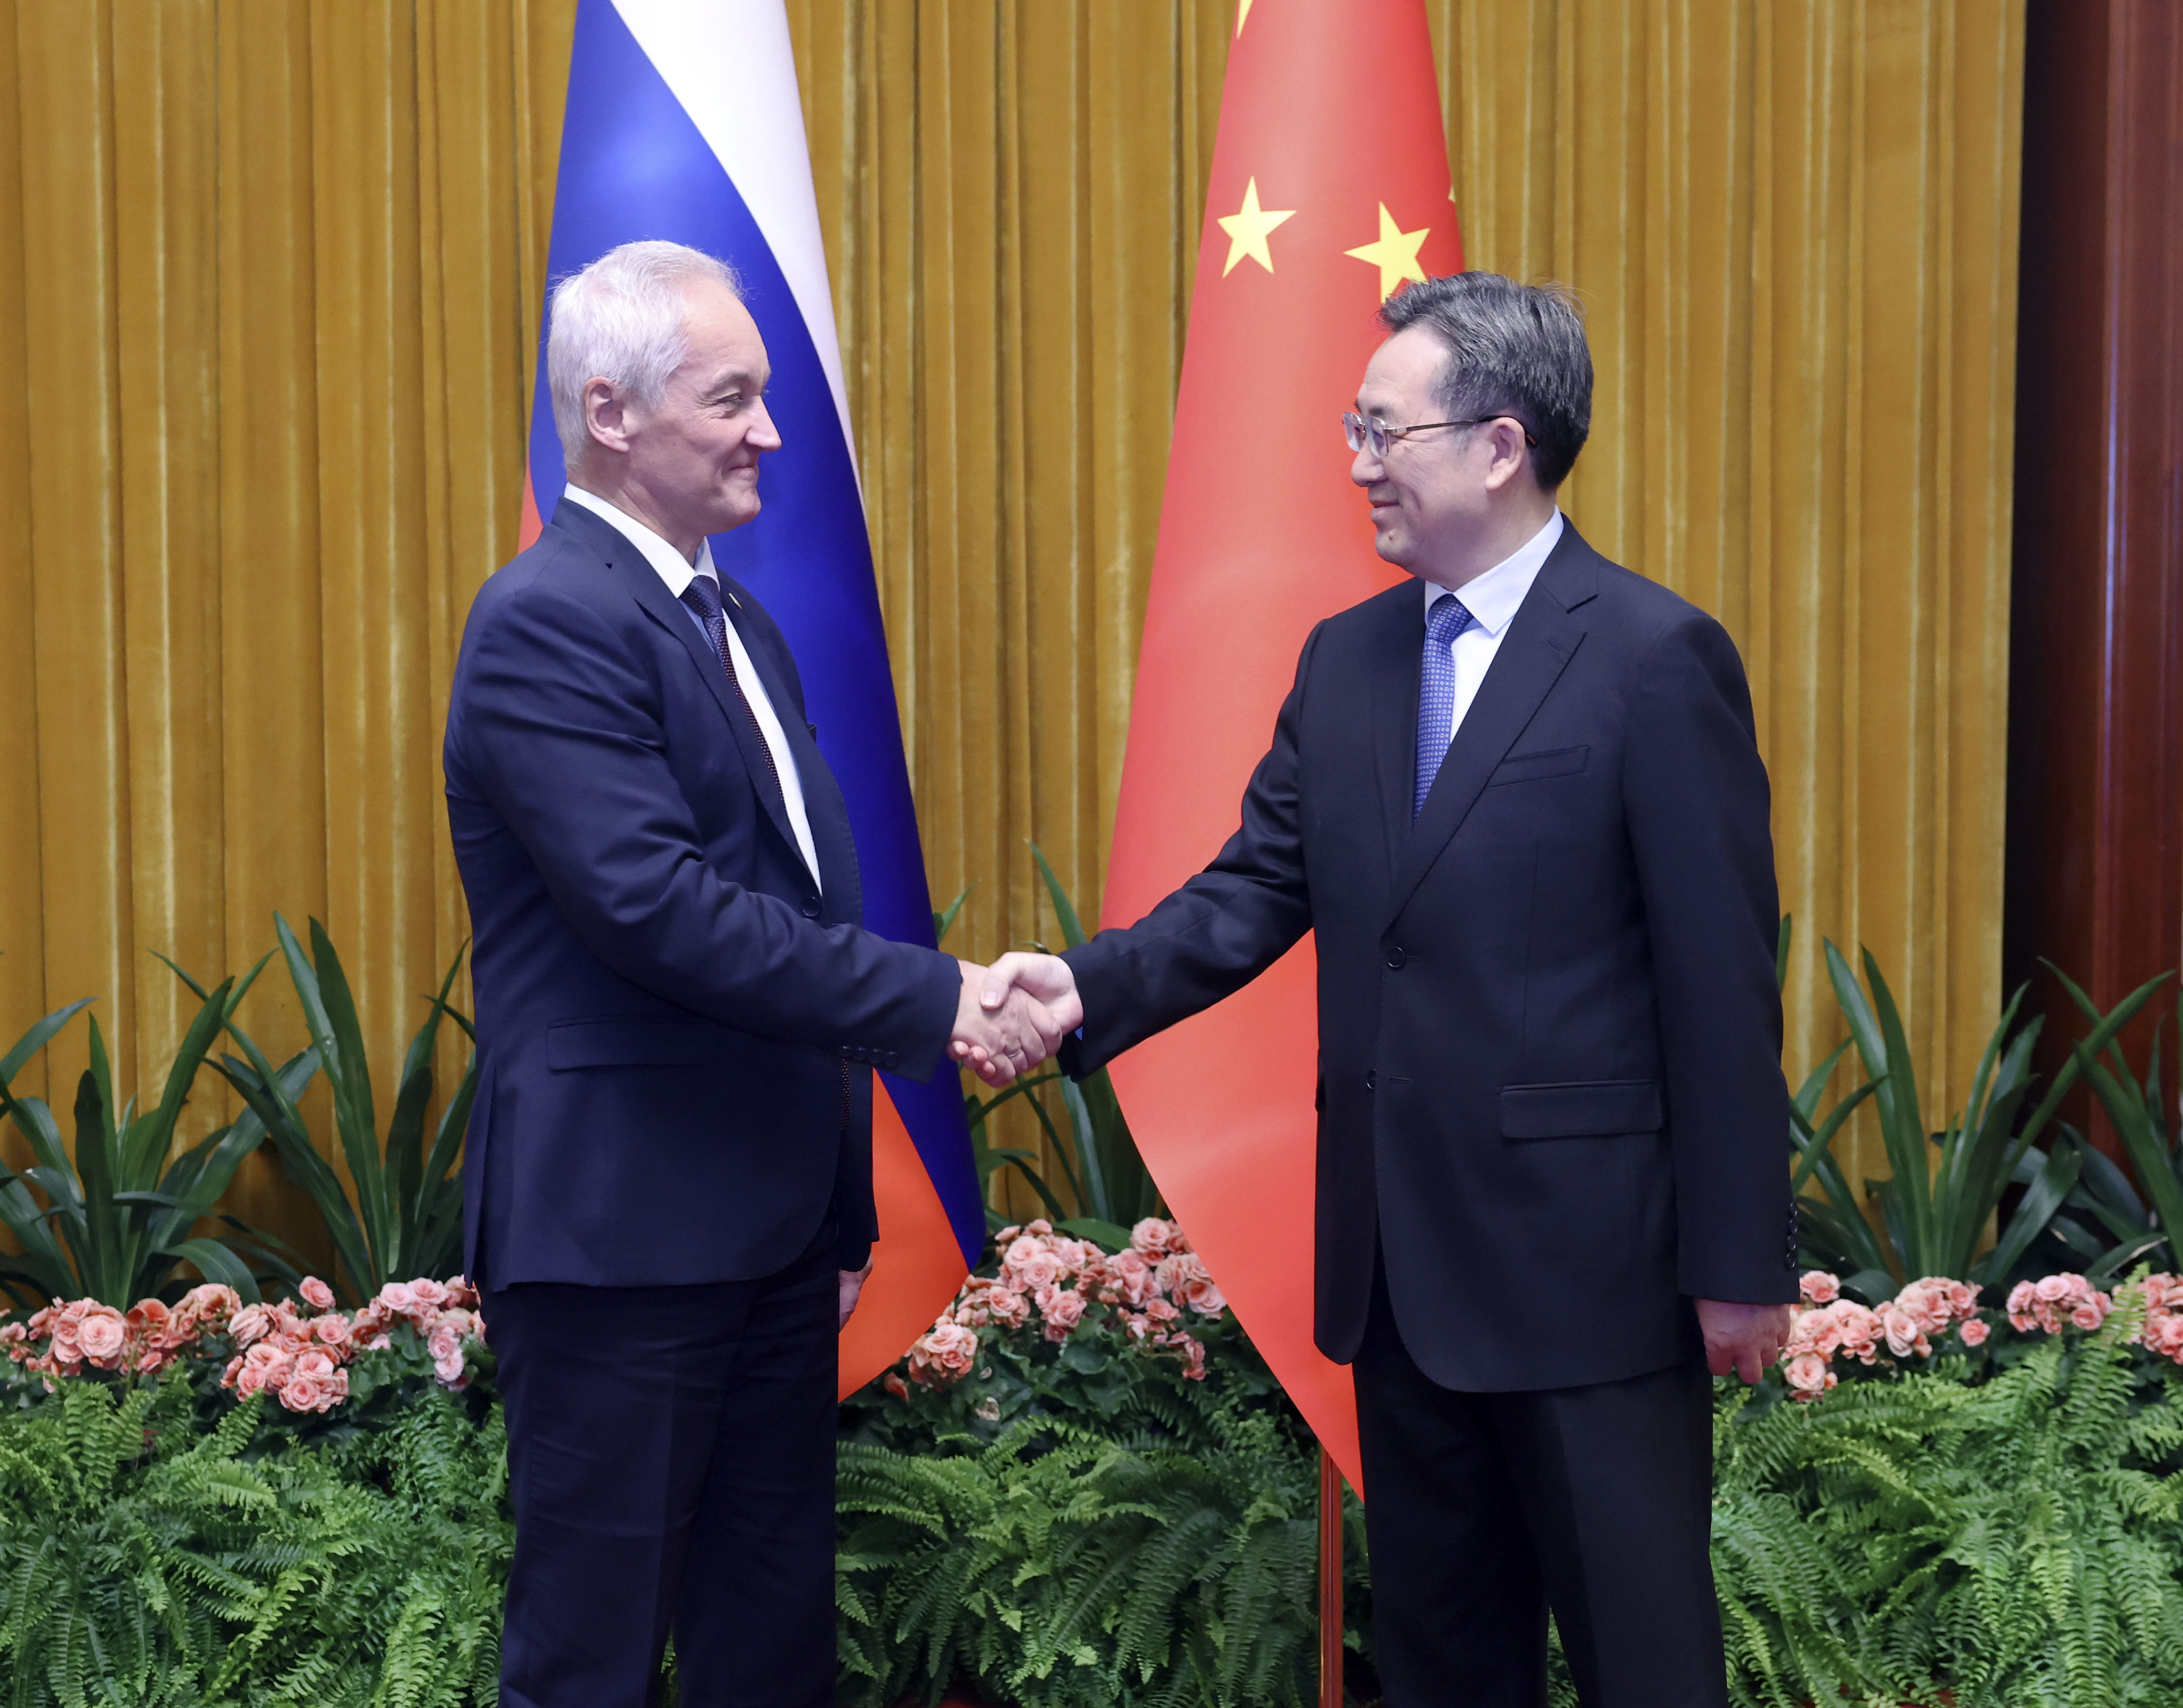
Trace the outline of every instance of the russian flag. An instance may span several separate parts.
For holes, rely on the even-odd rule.
[[[790,640],[823,751],[847,801],[861,868],[866,927],[894,940],[934,945],[931,912],[861,496],[784,0],[579,0],[549,247],[549,280],[559,280],[627,241],[676,241],[727,261],[738,273],[771,361],[768,406],[784,444],[760,465],[761,515],[711,541],[715,563],[758,595]],[[984,1245],[986,1225],[956,1073],[943,1071],[925,1085],[884,1074],[875,1101],[875,1171],[881,1234],[873,1274],[842,1344],[840,1384],[846,1396],[899,1357],[947,1304]],[[541,529],[536,494],[550,505],[566,481],[547,383],[541,334],[521,540],[527,546]]]

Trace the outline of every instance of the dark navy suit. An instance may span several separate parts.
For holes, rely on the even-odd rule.
[[[503,1651],[506,1704],[636,1702],[672,1624],[684,1702],[830,1702],[835,1267],[858,1266],[875,1234],[869,1147],[872,1066],[926,1077],[942,1059],[960,990],[953,958],[863,931],[855,854],[843,802],[805,720],[797,672],[779,630],[746,591],[723,580],[728,608],[784,728],[803,787],[821,883],[812,883],[758,733],[705,635],[637,549],[603,518],[564,502],[537,542],[487,580],[471,608],[453,683],[444,759],[453,847],[471,912],[480,1083],[464,1156],[467,1262],[481,1289],[507,1401],[519,1539]]]
[[[1136,924],[1069,952],[1087,1018],[1064,1065],[1082,1073],[1249,981],[1309,930],[1316,934],[1320,1031],[1316,1335],[1329,1357],[1356,1363],[1383,1664],[1391,1703],[1543,1701],[1543,1605],[1550,1596],[1588,1705],[1725,1701],[1706,1545],[1709,1413],[1691,1299],[1786,1302],[1797,1283],[1784,1159],[1788,1117],[1773,957],[1777,916],[1767,791],[1741,663],[1721,626],[1669,591],[1602,558],[1567,527],[1516,613],[1413,823],[1424,596],[1411,580],[1325,621],[1311,634],[1235,835],[1210,866]]]

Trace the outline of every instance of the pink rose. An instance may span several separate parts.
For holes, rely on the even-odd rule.
[[[2072,1312],[2070,1320],[2079,1328],[2087,1330],[2097,1330],[2102,1324],[2106,1312],[2102,1306],[2095,1302],[2088,1302],[2076,1307]]]
[[[1165,1219],[1156,1217],[1147,1217],[1136,1223],[1130,1233],[1130,1247],[1145,1256],[1157,1259],[1167,1254],[1175,1233],[1173,1224]]]
[[[181,1310],[202,1323],[228,1318],[242,1308],[240,1298],[234,1289],[223,1284],[205,1283],[189,1290],[181,1302]]]
[[[353,1348],[353,1329],[348,1319],[338,1313],[330,1313],[314,1320],[309,1326],[312,1333],[319,1342],[327,1347],[346,1350]]]
[[[1800,1291],[1804,1300],[1815,1306],[1824,1306],[1831,1303],[1839,1295],[1840,1284],[1836,1277],[1827,1272],[1814,1270],[1804,1273],[1800,1280]]]
[[[409,1283],[394,1282],[384,1285],[377,1295],[377,1303],[382,1306],[389,1317],[408,1316],[416,1311],[419,1303],[413,1286]]]
[[[475,1312],[481,1302],[476,1289],[469,1284],[465,1276],[458,1276],[451,1278],[447,1284],[448,1305]]]
[[[911,1374],[936,1385],[945,1386],[968,1373],[975,1358],[979,1339],[974,1330],[944,1319],[914,1345],[911,1354]]]
[[[282,1406],[292,1412],[323,1411],[331,1402],[325,1384],[315,1378],[293,1372],[279,1389],[278,1397]]]
[[[1019,1273],[1026,1288],[1035,1295],[1054,1285],[1060,1279],[1063,1271],[1059,1261],[1052,1252],[1042,1249],[1023,1267]]]
[[[1042,1242],[1032,1236],[1024,1235],[1017,1238],[1007,1245],[1002,1255],[1002,1267],[1006,1271],[1019,1274],[1034,1260],[1045,1253],[1046,1249]]]
[[[231,1359],[224,1369],[220,1382],[221,1387],[231,1389],[237,1387],[238,1377],[245,1364],[245,1360],[240,1354]]]
[[[391,1348],[391,1337],[385,1334],[380,1334],[365,1342],[364,1350],[382,1350]]]
[[[907,1400],[909,1396],[909,1388],[899,1372],[891,1370],[886,1373],[882,1384],[886,1392],[899,1399]]]
[[[1960,1338],[1966,1346],[1975,1348],[1983,1344],[1989,1338],[1990,1328],[1983,1319],[1974,1317],[1963,1323],[1959,1330]]]
[[[1029,1319],[1030,1302],[1027,1295],[1019,1291],[1003,1288],[993,1289],[987,1294],[986,1307],[992,1323],[1004,1328],[1019,1328]]]
[[[1158,1266],[1157,1273],[1162,1292],[1171,1297],[1180,1295],[1191,1281],[1204,1278],[1206,1273],[1202,1260],[1193,1253],[1170,1254],[1162,1259]]]
[[[1219,1317],[1225,1312],[1227,1305],[1225,1296],[1208,1276],[1200,1276],[1186,1284],[1183,1294],[1184,1300],[1192,1311],[1207,1317]]]
[[[322,1386],[331,1382],[335,1370],[334,1361],[325,1351],[309,1349],[294,1356],[290,1380],[302,1377]]]
[[[1898,1358],[1915,1355],[1924,1356],[1930,1354],[1930,1345],[1918,1323],[1910,1312],[1891,1306],[1881,1312],[1881,1324],[1890,1351]]]
[[[1025,1225],[1025,1233],[1036,1236],[1050,1236],[1053,1231],[1052,1223],[1043,1218],[1034,1218]]]
[[[1786,1378],[1793,1396],[1799,1399],[1814,1398],[1835,1386],[1839,1380],[1825,1361],[1815,1355],[1807,1353],[1792,1359],[1786,1367]]]
[[[155,1333],[167,1326],[172,1315],[169,1306],[157,1298],[147,1298],[139,1301],[125,1314],[125,1322],[131,1330]]]
[[[428,1339],[428,1352],[436,1361],[450,1357],[459,1357],[460,1336],[445,1325],[435,1328]]]
[[[233,1314],[229,1327],[229,1333],[238,1348],[247,1348],[272,1331],[275,1320],[273,1312],[263,1304],[253,1304],[242,1307]]]
[[[464,1372],[464,1361],[459,1347],[450,1348],[443,1356],[436,1355],[433,1360],[436,1377],[444,1385],[453,1387],[459,1383]]]
[[[1044,1337],[1050,1340],[1064,1340],[1080,1322],[1085,1306],[1084,1295],[1072,1289],[1050,1289],[1038,1296],[1039,1306],[1045,1319]]]
[[[84,1314],[78,1328],[78,1338],[83,1357],[103,1368],[113,1368],[117,1365],[126,1339],[127,1327],[122,1313],[110,1306],[96,1306]]]
[[[1004,1250],[1023,1231],[1019,1225],[1011,1224],[1000,1228],[993,1236],[996,1250]]]
[[[1180,1314],[1177,1307],[1165,1299],[1156,1297],[1147,1301],[1143,1308],[1145,1317],[1162,1324],[1169,1323],[1178,1319]]]
[[[307,1276],[302,1282],[297,1290],[304,1301],[320,1312],[331,1311],[336,1303],[335,1295],[327,1283],[314,1276]]]
[[[1949,1282],[1948,1285],[1948,1306],[1952,1316],[1958,1319],[1969,1317],[1976,1308],[1976,1301],[1980,1289],[1958,1282]]]
[[[2040,1300],[2050,1303],[2058,1302],[2070,1296],[2080,1278],[2067,1274],[2056,1274],[2042,1278],[2032,1285],[2033,1296]]]
[[[413,1295],[419,1304],[431,1309],[437,1310],[448,1303],[448,1289],[440,1282],[429,1278],[419,1278],[410,1283]]]

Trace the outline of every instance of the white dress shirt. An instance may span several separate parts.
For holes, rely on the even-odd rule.
[[[780,720],[732,619],[725,623],[725,634],[738,681],[774,760],[795,840],[816,886],[819,884],[819,865],[801,782]],[[678,602],[693,579],[700,574],[714,581],[725,607],[734,599],[720,584],[708,540],[702,541],[694,567],[664,537],[606,500],[571,484],[564,487],[564,496],[609,522],[639,550]],[[702,619],[686,606],[685,611],[701,634],[706,633]]]
[[[1500,563],[1455,591],[1429,581],[1422,583],[1427,613],[1436,601],[1452,591],[1474,619],[1451,644],[1455,680],[1453,716],[1447,739],[1452,741],[1475,698],[1512,620],[1564,530],[1564,518],[1558,507],[1536,535]]]

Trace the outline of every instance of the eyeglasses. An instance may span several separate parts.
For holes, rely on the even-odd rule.
[[[1503,413],[1483,417],[1394,427],[1377,417],[1365,417],[1355,412],[1344,412],[1341,418],[1346,444],[1353,452],[1369,448],[1375,458],[1384,458],[1393,444],[1411,434],[1436,428],[1475,425],[1504,419],[1513,420],[1523,430],[1526,445],[1536,449],[1539,441],[1519,419]]]

